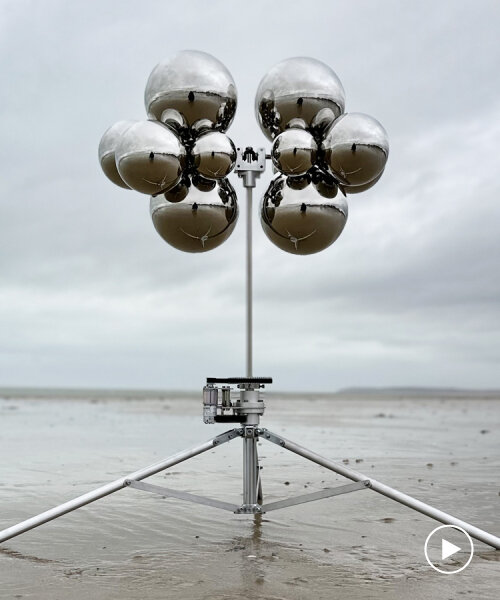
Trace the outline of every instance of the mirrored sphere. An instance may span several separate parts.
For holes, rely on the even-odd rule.
[[[230,183],[223,179],[216,182],[215,190],[207,192],[202,192],[191,186],[187,195],[184,199],[175,203],[169,202],[163,195],[151,198],[150,205],[150,211],[154,226],[158,233],[167,243],[180,250],[187,252],[205,252],[221,245],[231,234],[235,226],[238,215],[238,208],[236,194]]]
[[[331,182],[322,180],[315,184],[316,189],[321,196],[325,198],[335,198],[338,192],[338,188],[336,184]]]
[[[118,143],[122,135],[135,121],[122,120],[116,123],[107,129],[100,140],[98,151],[99,162],[104,173],[114,184],[126,189],[131,189],[123,180],[117,170],[115,159],[115,151]]]
[[[121,177],[128,186],[137,191],[146,194],[155,195],[170,189],[176,185],[180,180],[185,160],[185,150],[179,139],[171,129],[156,121],[140,121],[130,126],[121,137],[116,149],[115,156],[117,169]]]
[[[176,132],[177,135],[180,135],[183,130],[187,127],[187,123],[181,114],[177,110],[171,109],[167,109],[162,112],[160,120],[164,124]]]
[[[316,115],[312,120],[309,129],[314,136],[321,139],[326,131],[337,117],[335,115],[333,111],[329,108],[322,108]]]
[[[178,53],[174,56],[159,63],[150,74],[145,90],[145,104],[148,118],[162,120],[162,115],[174,121],[185,122],[189,129],[202,120],[207,121],[211,128],[224,131],[228,128],[234,117],[237,101],[236,87],[233,78],[225,66],[213,56],[202,51],[186,50]],[[164,113],[172,110],[177,112],[182,119],[175,118],[173,113]]]
[[[186,198],[189,192],[189,188],[191,183],[188,177],[184,177],[172,188],[164,193],[165,199],[172,203],[180,202]]]
[[[325,160],[333,173],[341,183],[350,186],[355,186],[367,184],[380,175],[385,167],[389,152],[389,145],[387,133],[383,127],[376,119],[362,113],[350,113],[342,116],[336,120],[328,131],[322,144]]]
[[[294,128],[285,131],[276,137],[272,146],[271,155],[274,166],[282,173],[286,175],[295,176],[303,175],[313,166],[317,153],[317,145],[312,135],[308,132],[298,128]]]
[[[340,235],[345,225],[348,212],[347,203],[344,197],[339,195],[336,199],[329,199],[320,195],[312,183],[302,190],[295,190],[286,185],[284,176],[278,175],[271,182],[263,198],[261,206],[261,221],[264,231],[269,239],[278,247],[293,254],[304,255],[318,252],[330,246]]]
[[[204,177],[211,179],[220,179],[225,177],[233,170],[236,160],[236,149],[231,139],[223,133],[219,132],[209,132],[199,137],[196,141],[192,149],[191,153],[196,170]]]
[[[308,174],[300,176],[290,176],[286,177],[286,185],[294,190],[302,190],[308,187],[311,182],[311,178]]]
[[[196,173],[192,174],[192,183],[199,191],[206,192],[210,191],[214,189],[216,185],[216,180],[206,178]]]
[[[326,198],[335,198],[338,192],[338,186],[333,176],[326,168],[324,169],[320,166],[316,164],[309,173],[313,184],[320,195]]]
[[[293,119],[302,119],[308,129],[319,112],[324,109],[331,109],[322,113],[324,127],[324,118],[329,119],[328,124],[344,112],[345,102],[345,93],[339,78],[331,68],[322,62],[312,58],[302,57],[297,57],[284,60],[272,67],[260,82],[255,99],[255,107],[257,119],[262,130],[268,139],[272,140],[280,133],[286,130]]]

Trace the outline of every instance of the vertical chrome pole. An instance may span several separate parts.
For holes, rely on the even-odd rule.
[[[262,505],[263,503],[263,496],[262,483],[260,475],[260,470],[258,453],[257,444],[254,445],[255,455],[256,479],[256,503]]]
[[[257,475],[256,452],[256,439],[253,437],[245,437],[243,440],[243,504],[250,505],[256,504],[257,500]]]
[[[247,243],[246,254],[246,377],[253,377],[253,308],[252,285],[252,200],[253,190],[256,186],[256,181],[265,170],[266,164],[266,153],[264,148],[260,148],[255,151],[250,146],[243,150],[237,147],[237,157],[235,173],[242,179],[243,186],[246,190],[246,201],[247,205],[246,214]]]
[[[253,342],[253,330],[252,315],[253,308],[252,304],[253,300],[252,291],[252,194],[253,188],[249,186],[246,189],[247,210],[246,215],[247,236],[246,261],[246,377],[252,377],[253,366],[252,364]]]
[[[256,181],[265,169],[266,154],[264,148],[259,148],[257,154],[250,146],[243,151],[237,148],[237,165],[236,172],[243,181],[243,185],[246,190],[246,315],[246,377],[253,377],[253,293],[252,286],[253,282],[252,247],[252,211],[253,189],[256,185]],[[259,423],[259,412],[252,414],[248,414],[245,423],[252,435],[245,435],[243,441],[243,505],[255,505],[262,496],[262,490],[258,473],[257,439],[255,435],[255,430]],[[256,395],[258,400],[258,391],[246,389],[242,391],[242,402],[249,401]]]

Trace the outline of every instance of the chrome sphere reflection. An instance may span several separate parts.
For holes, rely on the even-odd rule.
[[[272,67],[261,81],[256,94],[255,105],[256,114],[260,127],[268,139],[272,140],[280,133],[289,127],[289,123],[294,119],[300,119],[305,123],[306,129],[310,127],[317,114],[324,109],[331,109],[322,113],[322,128],[328,125],[336,118],[344,112],[345,102],[345,93],[339,78],[329,66],[313,58],[299,57],[284,60]]]
[[[325,198],[335,198],[338,192],[338,188],[336,184],[332,182],[326,180],[322,180],[315,184],[314,184],[316,189],[321,196]]]
[[[226,135],[220,132],[209,132],[199,137],[196,141],[192,149],[191,153],[193,160],[194,166],[201,176],[211,179],[220,179],[225,177],[233,170],[236,160],[236,149],[231,139]]]
[[[227,239],[234,229],[237,220],[238,212],[237,198],[234,189],[226,178],[216,182],[216,187],[212,191],[202,192],[191,186],[187,195],[183,200],[173,203],[167,201],[168,194],[151,198],[150,211],[155,229],[164,240],[177,249],[187,252],[206,252],[219,246]]]
[[[276,137],[272,146],[271,155],[274,166],[282,173],[286,175],[295,176],[303,175],[313,166],[317,153],[317,145],[312,135],[308,132],[297,128],[293,128],[285,131]]]
[[[315,165],[311,170],[309,174],[312,182],[320,195],[325,198],[333,198],[337,196],[338,190],[338,185],[332,174],[321,166]]]
[[[290,176],[286,177],[285,181],[287,186],[294,190],[302,190],[308,187],[311,182],[311,178],[308,174],[300,176]]]
[[[199,191],[203,192],[207,192],[213,190],[216,186],[216,180],[206,178],[202,176],[197,173],[194,173],[191,178],[192,183]]]
[[[189,50],[178,52],[172,57],[159,63],[150,74],[145,91],[145,105],[149,118],[167,122],[174,127],[195,127],[204,121],[204,127],[225,131],[231,123],[234,117],[237,101],[236,87],[233,78],[225,66],[213,56],[204,52]]]
[[[309,129],[313,135],[317,138],[322,139],[326,131],[331,125],[337,117],[333,111],[329,108],[322,108],[316,115],[312,120]]]
[[[185,150],[175,133],[163,124],[153,121],[140,121],[130,126],[121,137],[117,146],[115,155],[117,170],[124,182],[133,189],[142,193],[155,195],[174,187],[180,180],[185,160]]]
[[[185,199],[189,192],[189,188],[191,184],[189,177],[183,177],[175,186],[166,192],[164,194],[165,199],[172,203],[176,203],[181,201]]]
[[[342,116],[336,120],[328,131],[322,145],[326,162],[339,181],[348,186],[357,186],[367,184],[380,175],[385,167],[389,152],[389,145],[387,133],[381,124],[375,119],[362,113],[350,113]]]
[[[131,189],[123,180],[117,170],[115,159],[115,151],[122,134],[136,121],[128,121],[124,120],[116,123],[107,129],[100,140],[98,151],[99,162],[104,173],[114,184],[126,189]]]
[[[284,175],[278,175],[271,182],[263,198],[261,208],[261,221],[264,231],[271,242],[283,250],[298,255],[304,255],[318,252],[328,247],[339,237],[345,225],[348,212],[346,199],[340,195],[334,199],[328,199],[320,195],[312,183],[304,190],[295,190],[286,185]]]

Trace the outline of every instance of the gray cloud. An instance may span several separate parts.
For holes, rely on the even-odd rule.
[[[306,11],[300,3],[193,2],[176,9],[162,2],[124,3],[1,2],[0,62],[4,80],[0,100],[0,384],[198,388],[205,375],[243,372],[244,359],[244,217],[227,243],[207,255],[186,255],[166,246],[151,226],[148,197],[114,187],[101,173],[96,158],[98,141],[108,125],[123,118],[144,118],[143,87],[155,63],[182,48],[200,48],[224,61],[236,79],[240,104],[230,134],[239,144],[265,144],[253,115],[253,97],[260,78],[271,65],[287,56],[310,55],[326,62],[337,71],[346,89],[347,110],[372,113],[389,131],[392,151],[384,177],[370,192],[350,198],[350,218],[342,236],[328,251],[309,257],[290,256],[273,247],[262,234],[255,209],[255,368],[258,373],[275,375],[279,388],[335,389],[345,385],[452,385],[491,387],[500,385],[497,365],[500,346],[499,221],[498,146],[500,138],[500,98],[496,73],[500,52],[497,41],[500,11],[496,2],[422,2],[412,6],[394,2],[312,2]],[[266,173],[257,190],[255,205],[271,174]]]

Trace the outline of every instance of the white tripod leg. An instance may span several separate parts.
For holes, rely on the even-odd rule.
[[[139,481],[207,451],[240,435],[237,429],[233,429],[191,449],[181,452],[161,461],[132,473],[71,500],[15,525],[0,532],[0,542],[5,541],[81,507],[124,488],[129,480]]]

